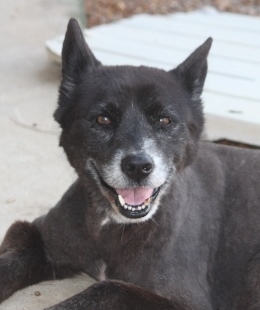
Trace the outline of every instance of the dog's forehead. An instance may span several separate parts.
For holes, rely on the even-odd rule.
[[[91,78],[86,79],[86,85],[89,91],[95,98],[94,102],[99,101],[115,101],[119,103],[131,101],[133,103],[137,102],[138,104],[149,101],[170,102],[174,97],[179,96],[181,91],[179,85],[171,74],[163,70],[142,66],[138,67],[130,66],[102,66],[93,72]]]
[[[159,69],[142,66],[138,67],[130,66],[116,66],[114,67],[103,67],[99,74],[103,75],[106,79],[108,84],[113,87],[114,86],[128,87],[132,86],[133,87],[149,85],[153,85],[158,88],[166,83],[172,83],[173,81],[169,73]]]

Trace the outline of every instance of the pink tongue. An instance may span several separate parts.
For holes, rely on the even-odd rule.
[[[123,197],[124,201],[125,199],[126,204],[133,206],[142,205],[146,199],[151,197],[154,189],[153,188],[149,188],[137,187],[139,188],[127,189],[116,189],[116,192]]]

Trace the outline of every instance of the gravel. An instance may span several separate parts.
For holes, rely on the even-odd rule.
[[[179,0],[84,0],[85,4],[87,19],[87,26],[92,27],[101,24],[107,23],[118,20],[122,18],[141,13],[158,14],[167,14],[177,12],[186,12],[199,9],[205,6],[210,6],[214,7],[220,11],[224,11],[251,15],[260,16],[260,0],[187,0],[183,1]]]

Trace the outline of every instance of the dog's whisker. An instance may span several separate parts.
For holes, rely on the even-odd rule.
[[[158,226],[160,225],[151,217],[151,220]]]

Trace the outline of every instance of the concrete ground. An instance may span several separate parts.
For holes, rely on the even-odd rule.
[[[0,45],[1,49],[0,66],[0,180],[1,187],[0,194],[0,243],[3,238],[5,231],[16,220],[32,220],[36,217],[47,212],[59,199],[66,189],[75,180],[75,174],[68,164],[62,149],[58,147],[59,127],[53,120],[52,115],[56,106],[57,92],[60,76],[60,66],[50,64],[44,46],[46,40],[64,32],[69,18],[73,16],[79,18],[82,14],[80,1],[58,0],[9,0],[0,2]],[[43,309],[84,289],[91,281],[83,275],[77,279],[54,282],[48,282],[22,290],[0,305],[0,310],[28,310]]]

